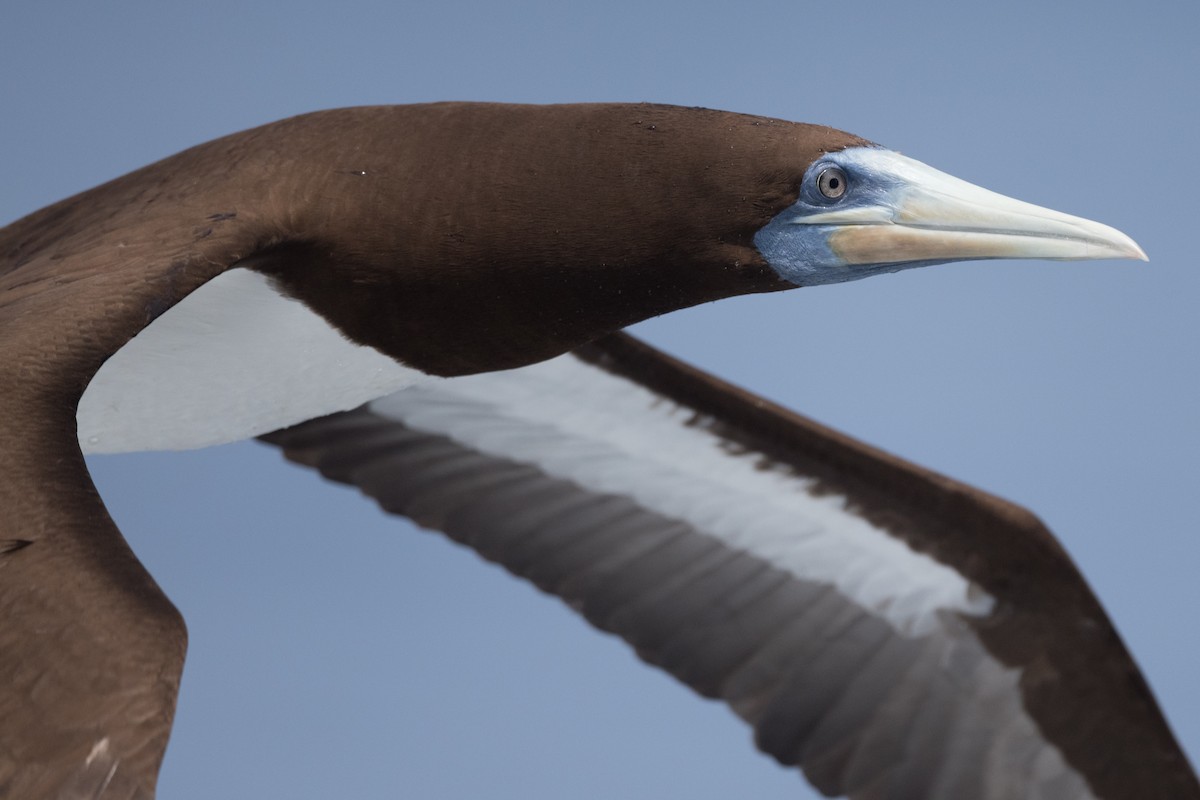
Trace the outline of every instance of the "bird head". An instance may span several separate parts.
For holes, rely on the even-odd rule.
[[[1126,258],[1146,260],[1145,254],[1131,238],[1109,226],[1016,200],[961,180],[889,149],[859,146],[825,154],[808,167],[801,182],[798,199],[757,232],[753,242],[773,269],[788,282],[801,286],[836,283],[919,266],[963,260],[1029,258],[1063,260]]]

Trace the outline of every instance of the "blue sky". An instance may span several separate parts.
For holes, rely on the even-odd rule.
[[[1183,90],[1200,72],[1196,3],[893,3],[661,3],[647,2],[569,3],[24,3],[0,14],[0,223],[208,138],[297,113],[345,105],[460,99],[536,102],[638,100],[702,105],[833,125],[857,133],[996,191],[1115,225],[1139,240],[1152,262],[962,264],[783,294],[723,301],[639,326],[640,335],[702,366],[869,442],[1028,506],[1054,529],[1083,570],[1142,667],[1194,763],[1200,759],[1200,627],[1191,622],[1200,604],[1200,543],[1194,511],[1200,432],[1196,345],[1197,105]],[[460,548],[384,515],[352,491],[323,483],[259,444],[245,443],[203,452],[94,458],[96,484],[137,552],[188,619],[191,641],[176,727],[159,786],[162,798],[651,798],[806,797],[801,779],[754,752],[748,730],[729,713],[640,664],[622,643],[594,632],[564,608]]]

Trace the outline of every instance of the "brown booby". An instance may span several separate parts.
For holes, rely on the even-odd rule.
[[[1103,610],[1056,541],[1029,512],[863,445],[694,370],[615,331],[653,315],[733,295],[844,281],[910,267],[965,259],[1145,257],[1131,240],[1109,227],[1001,197],[838,130],[711,111],[646,105],[532,106],[446,104],[310,114],[207,143],[40,211],[0,231],[0,487],[0,797],[150,798],[169,731],[184,650],[183,621],[124,543],[91,485],[81,453],[199,446],[257,435],[423,525],[441,530],[566,601],[705,696],[723,699],[754,727],[759,746],[828,793],[867,798],[1197,798],[1200,786]]]

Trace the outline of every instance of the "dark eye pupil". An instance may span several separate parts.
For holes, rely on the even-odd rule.
[[[838,189],[839,184],[839,180],[835,177],[829,180],[829,187],[834,190]]]

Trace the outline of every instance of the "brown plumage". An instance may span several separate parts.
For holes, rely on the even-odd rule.
[[[307,115],[213,141],[51,206],[0,230],[0,621],[0,796],[149,798],[167,739],[186,645],[182,619],[126,546],[91,485],[76,438],[75,409],[92,376],[120,347],[200,286],[234,266],[262,272],[348,337],[423,373],[451,376],[524,366],[574,350],[582,361],[621,376],[706,418],[733,449],[745,448],[844,497],[853,512],[956,571],[997,600],[994,612],[964,621],[989,659],[1021,672],[1020,702],[1041,733],[1098,797],[1200,797],[1200,788],[1120,640],[1068,558],[1035,518],[1008,504],[865,447],[680,365],[626,338],[601,338],[641,319],[719,298],[790,288],[755,247],[754,234],[796,200],[808,166],[825,154],[868,143],[828,128],[702,110],[648,105],[528,106],[443,104],[339,110]],[[903,798],[912,787],[883,781],[893,762],[869,762],[863,787],[847,785],[838,763],[809,764],[787,720],[742,709],[767,749],[786,763],[801,763],[822,789]],[[272,440],[341,480],[362,484],[355,472],[329,468],[327,450],[348,447],[353,461],[374,458],[380,442],[340,439],[346,426],[394,435],[366,409],[279,434]],[[397,491],[409,499],[388,506],[426,522],[410,501],[453,515],[402,472],[364,489],[383,500]],[[686,541],[717,552],[701,530]],[[719,686],[693,682],[705,695],[724,696]],[[491,532],[477,519],[481,549]],[[636,623],[653,625],[649,608]]]

